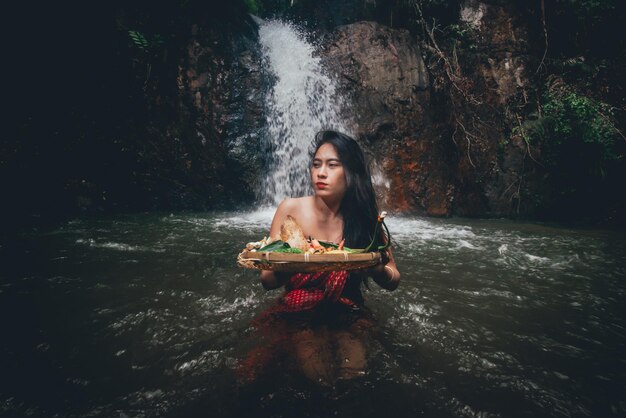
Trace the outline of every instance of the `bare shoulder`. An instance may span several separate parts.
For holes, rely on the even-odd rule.
[[[277,208],[274,216],[270,230],[270,236],[274,239],[278,239],[280,232],[280,227],[284,221],[288,216],[292,216],[299,224],[307,217],[308,209],[311,205],[310,201],[310,197],[303,197],[299,198],[287,198],[282,201]]]
[[[283,200],[277,208],[277,212],[279,212],[282,214],[295,216],[304,211],[306,211],[311,207],[313,199],[312,196],[304,196],[306,197],[292,198],[287,198]]]

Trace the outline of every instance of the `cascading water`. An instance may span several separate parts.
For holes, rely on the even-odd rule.
[[[264,58],[271,74],[275,79],[275,84],[268,94],[266,105],[268,128],[268,134],[266,142],[268,157],[268,176],[264,179],[259,200],[263,203],[276,205],[286,197],[297,197],[312,192],[307,175],[310,148],[315,134],[322,129],[334,129],[350,134],[347,124],[340,116],[344,103],[337,91],[337,84],[324,71],[319,57],[315,56],[315,46],[306,40],[304,34],[291,24],[275,20],[260,23],[259,36]]]

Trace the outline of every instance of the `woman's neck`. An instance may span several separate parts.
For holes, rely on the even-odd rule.
[[[334,200],[324,199],[318,196],[314,196],[314,208],[322,218],[327,219],[331,219],[336,218],[341,216],[340,214],[341,200]]]

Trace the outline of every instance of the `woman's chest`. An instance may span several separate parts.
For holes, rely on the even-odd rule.
[[[340,242],[343,236],[343,221],[321,221],[312,219],[308,219],[299,222],[306,238],[311,237],[321,241]]]

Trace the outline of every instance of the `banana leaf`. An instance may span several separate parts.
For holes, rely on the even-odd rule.
[[[366,253],[372,251],[384,251],[389,247],[391,240],[391,236],[383,217],[379,217],[376,223],[373,236],[371,241],[367,248],[363,249],[352,249],[344,246],[342,249],[349,253]],[[281,240],[277,240],[259,249],[258,252],[289,252],[298,253],[299,249],[291,248],[289,244]],[[386,244],[375,248],[373,248],[377,236],[378,230],[381,224],[385,231],[388,239]],[[325,241],[317,241],[325,247],[331,247],[338,250],[338,244]]]
[[[305,252],[298,248],[295,248],[291,247],[287,248],[283,247],[273,251],[274,252],[290,253],[297,254],[302,254]]]
[[[325,241],[318,240],[318,241],[322,246],[326,247],[330,247],[336,249],[338,249],[338,244],[333,243]],[[353,249],[344,246],[343,249],[343,250],[349,253],[357,253],[362,251],[363,250]]]
[[[288,243],[281,240],[277,240],[263,247],[258,250],[260,252],[271,252],[283,249],[291,248],[289,244]]]

